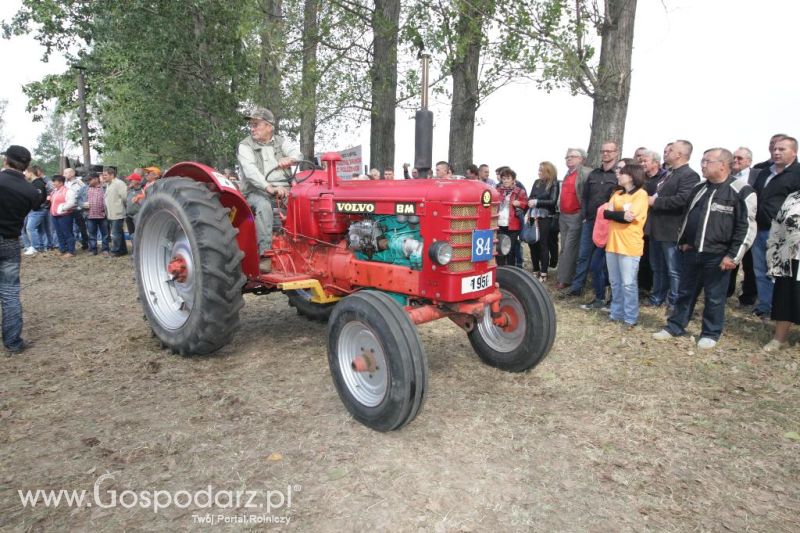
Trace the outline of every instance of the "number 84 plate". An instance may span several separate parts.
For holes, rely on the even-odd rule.
[[[492,272],[488,272],[484,274],[462,278],[461,294],[465,294],[473,292],[481,291],[488,288],[492,285]]]

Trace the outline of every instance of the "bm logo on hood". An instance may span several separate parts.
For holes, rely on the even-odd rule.
[[[369,202],[336,202],[336,211],[346,213],[374,213],[376,208],[375,203]]]

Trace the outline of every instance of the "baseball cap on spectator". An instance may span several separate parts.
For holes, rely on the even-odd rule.
[[[134,172],[127,177],[127,181],[136,181],[140,182],[142,179],[141,175],[138,175],[140,174]]]
[[[25,165],[27,167],[30,163],[32,158],[29,150],[21,146],[17,145],[11,145],[4,151],[2,155],[9,159],[21,164]]]
[[[258,119],[263,120],[269,123],[274,125],[274,121],[275,121],[273,113],[268,109],[261,107],[256,107],[249,113],[244,117],[249,120],[254,119]]]
[[[159,167],[155,166],[149,166],[151,167],[146,167],[142,170],[147,173],[154,173],[160,175],[161,171]]]

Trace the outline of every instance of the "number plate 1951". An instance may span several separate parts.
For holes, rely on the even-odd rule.
[[[479,275],[462,278],[462,286],[461,290],[462,294],[480,291],[486,289],[492,285],[492,272],[487,272],[487,273]]]

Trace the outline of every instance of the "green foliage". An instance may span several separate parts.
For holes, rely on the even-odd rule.
[[[71,64],[85,70],[92,145],[105,157],[146,158],[163,166],[188,158],[219,166],[233,162],[236,144],[246,133],[240,110],[254,103],[265,105],[259,83],[258,65],[262,60],[264,38],[283,45],[267,60],[281,68],[281,105],[278,111],[281,132],[295,137],[300,127],[300,111],[308,106],[301,88],[303,8],[305,0],[283,0],[280,24],[270,26],[263,0],[24,0],[20,11],[2,24],[5,37],[30,33],[45,47],[45,59],[53,52],[63,53]],[[454,66],[476,42],[481,46],[477,105],[499,88],[517,79],[536,79],[546,89],[567,85],[572,91],[591,92],[591,72],[586,70],[595,50],[585,43],[597,12],[592,0],[407,0],[402,3],[398,72],[400,105],[416,107],[419,84],[417,53],[421,44],[432,57],[433,91],[450,95],[447,82]],[[370,0],[333,0],[319,3],[317,67],[308,72],[315,87],[318,144],[331,146],[341,132],[352,130],[369,118],[372,104],[369,75],[374,55],[371,25],[373,4]],[[29,84],[24,88],[35,120],[42,120],[54,101],[63,112],[77,110],[76,73],[74,69]]]
[[[592,43],[599,36],[603,23],[603,18],[596,0],[516,0],[502,3],[497,15],[505,31],[515,34],[524,39],[538,43],[540,54],[538,58],[540,68],[537,80],[539,87],[549,91],[558,88],[568,88],[572,94],[582,93],[593,98],[596,84],[596,50]]]
[[[421,45],[432,57],[432,89],[435,94],[450,96],[450,92],[445,83],[454,64],[462,60],[472,43],[481,42],[481,57],[478,81],[478,104],[501,87],[518,80],[531,79],[535,76],[543,51],[540,43],[519,32],[509,31],[506,19],[516,1],[506,0],[453,0],[449,2],[441,2],[433,0],[415,0],[409,4],[405,23],[402,29],[402,37],[407,47],[418,49]],[[520,19],[519,24],[525,23],[524,19]]]
[[[305,105],[301,91],[302,32],[302,0],[283,0],[283,35],[265,35],[263,0],[92,0],[23,0],[23,6],[3,27],[6,38],[31,32],[45,48],[45,58],[55,51],[65,54],[71,64],[84,68],[93,148],[108,157],[142,157],[165,166],[181,160],[196,160],[219,166],[233,163],[237,143],[246,133],[241,111],[253,103],[264,104],[258,94],[258,71],[262,36],[286,43],[276,60],[282,70],[283,108],[279,111],[282,132],[294,137],[299,129],[300,111]],[[370,9],[365,3],[344,0],[322,3],[319,19],[320,41],[316,73],[318,133],[332,142],[337,134],[363,122],[369,114],[369,75],[371,36],[364,23]],[[46,77],[24,87],[35,120],[42,120],[54,103],[65,112],[78,109],[75,69]]]

